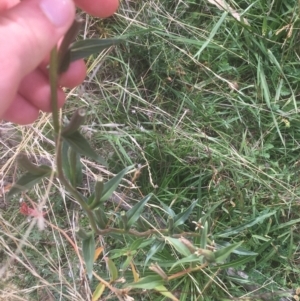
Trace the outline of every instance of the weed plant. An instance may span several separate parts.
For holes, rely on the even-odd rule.
[[[187,264],[181,261],[185,256],[175,242],[171,243],[161,233],[154,237],[140,238],[123,235],[97,236],[96,244],[104,250],[92,267],[96,274],[119,288],[124,284],[112,280],[115,266],[118,271],[118,280],[122,276],[133,288],[124,298],[130,296],[136,300],[223,300],[290,300],[299,293],[299,228],[300,218],[299,203],[299,82],[300,74],[299,51],[299,3],[295,1],[228,1],[226,7],[223,1],[123,1],[118,14],[108,20],[98,20],[83,15],[85,25],[80,37],[104,38],[130,35],[124,43],[87,58],[88,76],[83,85],[69,92],[67,104],[62,113],[70,119],[75,110],[84,106],[88,113],[82,131],[92,145],[108,162],[109,169],[82,157],[83,183],[78,189],[83,195],[89,195],[97,175],[107,180],[131,164],[141,164],[140,173],[126,175],[118,190],[124,200],[133,206],[147,195],[154,194],[143,216],[153,229],[161,228],[161,221],[167,226],[170,208],[177,214],[185,211],[196,199],[196,205],[180,230],[200,235],[186,238],[197,248],[212,250],[235,246],[228,257],[220,262],[209,264],[203,268],[191,261]],[[49,212],[48,225],[44,231],[33,228],[17,258],[7,271],[0,287],[0,299],[10,300],[92,300],[92,295],[99,287],[99,278],[88,279],[74,245],[82,248],[75,231],[79,226],[88,229],[89,223],[82,210],[59,182],[53,180],[50,191],[46,180],[22,197],[35,201],[46,199]],[[22,151],[36,158],[37,162],[42,158],[54,163],[50,131],[52,127],[50,115],[42,115],[37,123],[27,128],[12,126],[22,138],[22,143],[10,145],[5,138],[1,150],[3,179],[9,183],[20,173],[12,168],[17,153]],[[15,197],[1,209],[1,221],[0,257],[3,262],[14,255],[29,224],[19,212],[19,198]],[[159,290],[160,282],[152,287],[143,284],[134,288],[135,278],[147,277],[148,283],[157,281],[155,263],[169,276],[186,270],[182,277],[170,278],[164,285],[165,291]],[[123,208],[108,200],[105,209],[112,225],[116,225]],[[105,289],[100,300],[118,300],[111,290]],[[156,237],[165,239],[165,244],[157,244]],[[204,256],[204,263],[209,263],[208,258]]]

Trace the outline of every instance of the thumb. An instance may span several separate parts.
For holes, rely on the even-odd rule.
[[[17,5],[10,9],[5,11],[0,14],[0,43],[1,47],[0,64],[0,100],[1,112],[5,111],[15,96],[21,79],[36,68],[55,45],[58,41],[67,31],[75,17],[75,7],[72,0],[23,0]]]

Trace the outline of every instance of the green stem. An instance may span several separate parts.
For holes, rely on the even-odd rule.
[[[57,99],[58,67],[58,52],[56,47],[51,51],[50,60],[50,66],[49,73],[51,92],[51,101],[53,121],[54,130],[55,134],[56,154],[56,158],[57,176],[60,181],[65,187],[68,192],[76,199],[86,213],[89,219],[92,229],[97,233],[97,226],[95,222],[93,213],[83,199],[80,194],[69,182],[65,177],[63,172],[62,155],[62,148],[61,129],[59,120],[59,112]]]
[[[58,104],[57,93],[58,73],[58,54],[57,49],[58,48],[54,47],[50,55],[50,61],[49,74],[51,93],[51,103],[53,122],[54,129],[56,136],[59,132],[60,127],[59,118],[59,113]]]

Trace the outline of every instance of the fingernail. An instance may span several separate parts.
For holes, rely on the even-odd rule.
[[[72,1],[70,0],[42,0],[40,4],[40,7],[43,12],[50,22],[57,27],[65,26],[67,22],[68,23],[70,19],[70,15],[74,14],[74,6]]]

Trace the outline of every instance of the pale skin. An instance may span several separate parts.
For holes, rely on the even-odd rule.
[[[0,114],[0,118],[9,121],[23,125],[34,122],[38,117],[40,111],[51,112],[50,95],[50,89],[47,66],[49,62],[49,54],[52,48],[59,42],[74,20],[75,14],[75,5],[92,15],[103,18],[111,16],[118,9],[118,0],[0,0]],[[59,77],[59,86],[71,88],[77,86],[83,81],[86,75],[86,69],[83,59],[72,63],[67,71]],[[58,93],[59,106],[62,107],[65,101],[65,94],[60,87]]]

